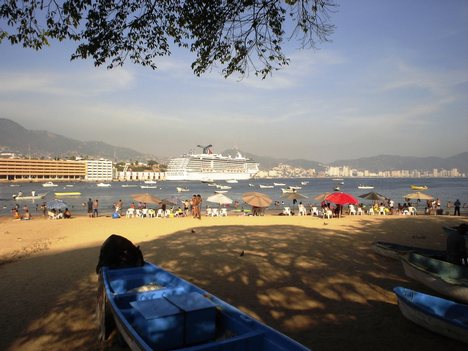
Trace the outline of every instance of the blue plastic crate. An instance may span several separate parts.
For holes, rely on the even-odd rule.
[[[160,350],[165,350],[175,348],[179,348],[183,346],[184,334],[184,312],[164,298],[156,298],[158,299],[129,302],[138,312],[134,320],[134,327],[144,340],[145,340],[154,348]]]
[[[192,292],[187,294],[166,296],[168,300],[184,312],[184,341],[185,345],[191,345],[199,343],[206,342],[215,338],[216,330],[216,307],[213,303],[198,292]]]

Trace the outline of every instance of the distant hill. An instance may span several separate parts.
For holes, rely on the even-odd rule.
[[[449,170],[455,168],[464,173],[468,173],[468,152],[465,152],[448,158],[434,157],[408,157],[392,155],[380,155],[372,157],[362,158],[350,160],[339,160],[330,164],[333,166],[341,166],[346,165],[352,168],[359,169],[366,169],[370,171],[387,170],[399,170],[403,169],[410,170],[421,170],[444,169]]]
[[[31,157],[57,157],[64,158],[72,156],[78,156],[95,158],[101,157],[117,161],[143,161],[154,160],[164,164],[169,160],[153,155],[144,154],[129,148],[111,145],[97,141],[80,141],[45,131],[28,130],[17,123],[8,119],[0,118],[0,151],[9,151]],[[463,173],[468,173],[468,151],[448,158],[432,157],[408,157],[392,155],[382,155],[371,157],[347,160],[339,160],[329,164],[333,166],[348,166],[355,169],[372,171],[387,170],[414,170],[451,169],[456,168]],[[221,154],[235,156],[239,151],[243,155],[260,163],[260,170],[268,170],[282,163],[295,167],[306,169],[314,169],[318,172],[324,171],[328,165],[313,160],[278,158],[257,155],[236,149],[227,149]]]
[[[41,131],[29,130],[14,122],[8,119],[0,118],[0,150],[9,151],[28,156],[35,157],[63,157],[78,156],[101,157],[113,160],[132,160],[145,161],[156,158],[151,155],[146,155],[129,148],[114,146],[98,141],[80,141],[45,131]]]

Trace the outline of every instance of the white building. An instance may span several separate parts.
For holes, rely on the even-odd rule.
[[[112,161],[103,159],[97,160],[86,160],[82,161],[86,164],[86,175],[85,179],[89,181],[112,181],[113,177],[113,166]]]

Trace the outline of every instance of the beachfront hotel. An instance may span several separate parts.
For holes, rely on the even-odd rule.
[[[0,181],[32,181],[55,180],[71,180],[78,181],[82,180],[91,181],[111,181],[113,178],[113,168],[112,161],[103,159],[97,160],[81,160],[77,161],[71,160],[49,160],[31,159],[9,158],[0,158]]]
[[[82,162],[65,160],[50,160],[30,159],[8,158],[0,158],[0,180],[30,180],[32,181],[36,180],[40,181],[45,180],[84,180],[86,176],[86,164]]]

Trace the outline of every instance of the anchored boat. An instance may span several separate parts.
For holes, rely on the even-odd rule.
[[[276,330],[260,322],[215,296],[163,269],[150,263],[145,263],[143,267],[112,269],[105,267],[101,268],[101,277],[99,316],[102,325],[112,317],[123,338],[132,350],[155,350],[242,351],[246,350],[265,351],[305,351],[309,349]]]

